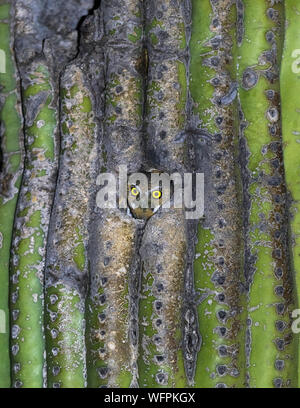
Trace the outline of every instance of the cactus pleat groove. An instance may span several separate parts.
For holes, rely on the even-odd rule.
[[[184,388],[299,388],[300,363],[299,359],[300,185],[300,105],[300,5],[298,0],[67,0],[0,0],[0,388]],[[198,182],[198,173],[204,174],[204,215],[192,220],[188,185],[176,191],[188,173]],[[180,209],[175,202],[181,192],[184,206]],[[195,184],[191,192],[197,209],[197,189]],[[145,197],[149,207],[140,209],[139,204]],[[165,176],[171,176],[172,182],[167,186]]]

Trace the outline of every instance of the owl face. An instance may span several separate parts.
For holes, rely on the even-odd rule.
[[[160,183],[152,185],[151,176],[154,172],[158,174],[158,171],[153,171],[148,173],[144,173],[146,177],[143,181],[140,180],[132,183],[129,176],[128,183],[128,204],[132,214],[135,218],[147,220],[165,203],[170,200],[170,186],[162,186]]]

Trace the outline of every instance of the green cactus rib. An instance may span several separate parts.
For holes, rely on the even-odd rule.
[[[0,5],[0,113],[1,129],[0,138],[1,142],[0,173],[0,388],[9,387],[11,383],[10,370],[9,347],[9,312],[8,308],[9,302],[9,260],[14,216],[21,179],[22,165],[21,109],[20,106],[20,100],[15,77],[15,69],[11,47],[11,33],[10,29],[11,21],[11,16],[10,14],[11,4],[7,1],[0,0]]]
[[[119,210],[107,209],[102,213],[99,209],[91,223],[91,241],[90,290],[87,301],[87,365],[88,387],[104,386],[125,388],[136,384],[136,370],[134,366],[136,359],[136,341],[134,337],[134,327],[131,320],[132,311],[135,307],[136,299],[133,295],[135,271],[132,269],[134,265],[137,224],[131,216],[122,214]],[[129,172],[140,170],[143,158],[142,144],[143,84],[143,51],[142,2],[138,0],[104,0],[101,4],[104,22],[105,98],[103,137],[103,167],[117,176],[119,165],[126,165]]]
[[[240,18],[244,24],[244,33],[240,44],[238,56],[239,89],[241,129],[241,142],[245,152],[244,185],[245,201],[248,211],[246,221],[246,270],[248,289],[247,326],[247,383],[249,387],[271,388],[276,387],[292,387],[297,385],[296,341],[291,331],[290,312],[295,307],[287,261],[286,234],[285,227],[286,223],[285,190],[282,157],[279,91],[279,67],[282,48],[283,20],[283,2],[245,0],[239,6]]]
[[[300,285],[300,232],[299,213],[300,204],[299,162],[300,146],[299,142],[300,128],[300,108],[299,103],[300,81],[299,57],[300,55],[299,43],[300,37],[299,27],[300,23],[300,3],[294,0],[285,0],[285,35],[280,76],[281,110],[283,152],[286,186],[290,198],[289,219],[290,248],[291,256],[291,265],[296,296],[296,304],[299,309],[300,299],[299,291]],[[292,350],[294,357],[297,361],[292,363],[298,366],[298,384],[294,380],[292,384],[294,387],[299,386],[300,367],[299,360],[299,341],[297,337],[294,341],[297,345]]]
[[[13,240],[11,252],[10,285],[11,341],[12,383],[14,387],[42,387],[44,382],[43,376],[44,360],[43,302],[44,298],[43,288],[45,259],[45,249],[51,205],[54,192],[55,161],[54,156],[54,136],[56,125],[56,112],[51,106],[53,98],[53,92],[47,67],[42,61],[32,63],[28,68],[26,79],[24,76],[22,93],[25,117],[25,143],[26,153],[24,169],[15,219]]]
[[[193,114],[200,119],[197,142],[208,157],[206,160],[210,163],[208,167],[201,167],[201,157],[196,165],[203,171],[206,182],[206,196],[204,218],[198,226],[197,242],[195,251],[194,272],[195,289],[201,296],[198,308],[199,328],[202,338],[202,345],[198,354],[194,386],[199,387],[245,387],[245,297],[242,292],[243,278],[243,250],[241,230],[242,224],[240,184],[240,175],[236,164],[237,160],[238,134],[235,76],[236,43],[236,10],[234,2],[227,0],[216,2],[205,0],[200,2],[196,0],[193,3],[192,21],[190,81],[190,88],[193,101]]]
[[[172,211],[168,214],[160,210],[147,221],[141,247],[142,273],[142,281],[139,305],[139,355],[138,362],[140,387],[151,387],[160,388],[168,386],[174,388],[187,386],[184,364],[184,353],[181,347],[183,343],[183,330],[181,318],[183,311],[183,300],[185,269],[185,257],[184,252],[187,248],[186,226],[184,216],[180,211]],[[174,170],[182,171],[188,165],[186,144],[183,135],[186,124],[187,84],[186,50],[187,52],[186,28],[189,12],[186,4],[179,5],[171,1],[154,1],[150,0],[145,2],[145,30],[148,53],[148,77],[146,95],[146,104],[147,148],[149,165],[162,171],[172,172]]]
[[[74,64],[67,67],[61,80],[61,148],[58,179],[56,193],[50,223],[47,250],[45,314],[46,328],[47,372],[47,383],[49,388],[82,388],[86,386],[85,341],[85,295],[88,270],[88,264],[86,252],[87,244],[87,228],[89,220],[89,198],[93,177],[93,168],[96,158],[96,127],[93,113],[91,96],[85,83],[84,75],[78,65]]]

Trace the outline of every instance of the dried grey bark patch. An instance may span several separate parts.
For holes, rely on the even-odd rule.
[[[15,16],[15,29],[16,35],[15,44],[16,54],[19,64],[25,64],[37,55],[42,53],[45,41],[47,40],[49,49],[54,62],[53,71],[60,71],[62,63],[73,58],[77,52],[77,27],[79,22],[82,17],[87,15],[94,5],[94,0],[68,0],[67,4],[62,0],[15,0],[14,4]]]

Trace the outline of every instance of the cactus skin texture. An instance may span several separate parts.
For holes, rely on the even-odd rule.
[[[235,76],[236,40],[235,30],[236,18],[236,10],[233,2],[225,0],[217,3],[207,0],[201,2],[194,0],[192,11],[193,20],[190,47],[191,58],[190,77],[190,88],[193,101],[193,114],[201,120],[195,130],[196,137],[195,141],[197,168],[204,173],[206,183],[204,220],[199,222],[194,267],[195,289],[200,296],[198,309],[199,327],[202,338],[202,345],[198,355],[194,383],[195,387],[243,387],[245,383],[245,297],[242,290],[243,274],[243,250],[241,230],[242,224],[240,184],[240,175],[236,164],[237,160],[238,132]]]
[[[87,304],[87,332],[88,358],[87,362],[88,368],[88,387],[96,388],[100,386],[127,388],[136,383],[134,364],[136,357],[135,346],[131,334],[130,310],[132,301],[129,275],[133,272],[133,267],[135,263],[135,245],[137,241],[137,231],[136,220],[118,211],[104,210],[100,220],[92,230],[90,251],[93,256],[91,260],[91,276],[90,281],[91,287]]]
[[[187,242],[186,221],[182,211],[173,209],[166,211],[161,209],[146,221],[140,249],[142,268],[142,277],[139,307],[139,331],[140,337],[138,365],[139,371],[139,386],[159,388],[168,387],[175,388],[187,386],[184,363],[182,314],[184,309],[183,305]],[[146,0],[145,5],[145,32],[148,57],[147,61],[148,75],[145,117],[147,135],[146,142],[146,155],[149,166],[171,174],[174,170],[183,171],[189,164],[187,160],[187,145],[184,133],[186,125],[187,85],[187,43],[186,38],[187,26],[190,20],[190,11],[189,2],[173,1],[158,1]]]
[[[104,143],[107,155],[107,167],[116,172],[120,164],[127,165],[129,171],[139,169],[142,162],[142,141],[143,79],[142,75],[143,49],[142,4],[141,0],[104,0],[101,6],[103,10],[105,42],[104,57],[106,63],[105,76],[106,90],[105,94]]]
[[[67,28],[51,20],[51,2],[18,0],[0,0],[0,387],[31,388],[95,388],[102,387],[189,388],[278,388],[299,387],[299,339],[292,329],[292,318],[297,317],[300,300],[300,116],[300,7],[299,0],[103,0],[88,12],[93,2],[72,2],[73,10],[81,9],[85,17],[75,29],[73,12]],[[127,197],[128,209],[98,208],[96,197],[99,173],[108,172],[118,177],[119,165],[126,165],[128,173],[189,172],[205,173],[205,213],[202,221],[187,220],[183,209],[137,208],[134,197]],[[133,183],[127,185],[130,195]]]
[[[283,2],[245,0],[238,3],[239,11],[240,42],[238,59],[240,111],[240,130],[241,144],[244,155],[243,181],[245,206],[248,212],[245,216],[246,262],[246,272],[248,291],[247,339],[246,343],[247,361],[247,385],[252,388],[295,387],[297,379],[295,356],[296,352],[296,341],[291,331],[290,312],[295,307],[287,261],[286,234],[286,219],[285,190],[282,157],[279,91],[279,72],[283,33]],[[296,104],[290,110],[295,110]],[[292,132],[288,133],[291,138]]]
[[[300,150],[299,140],[300,130],[299,102],[300,82],[299,57],[300,53],[299,47],[300,35],[299,31],[300,21],[300,3],[294,0],[285,0],[285,35],[280,77],[280,86],[281,98],[283,155],[286,185],[290,201],[289,216],[290,249],[291,257],[291,265],[297,301],[297,306],[299,309],[300,299],[300,212],[300,184],[299,180],[300,174],[299,158]],[[294,347],[293,351],[298,361],[293,364],[298,365],[298,385],[294,380],[291,386],[300,386],[299,381],[299,377],[300,373],[299,368],[299,334],[294,334],[298,356]]]
[[[145,228],[140,249],[143,273],[139,306],[140,337],[139,358],[138,362],[139,372],[139,385],[146,388],[150,387],[159,388],[169,387],[174,388],[186,387],[187,383],[184,368],[182,345],[182,329],[181,318],[183,310],[184,276],[186,259],[187,239],[184,214],[182,210],[173,209],[169,210],[161,210],[152,216],[148,221]]]
[[[14,216],[21,178],[22,166],[22,149],[21,114],[20,101],[15,74],[15,69],[11,47],[11,33],[10,29],[11,19],[10,11],[11,7],[10,2],[1,0],[0,3],[0,51],[1,49],[0,61],[5,67],[0,73],[0,117],[1,127],[0,134],[1,146],[0,169],[0,320],[0,388],[4,388],[9,387],[11,383],[10,370],[9,347],[9,312],[8,308],[9,300],[9,260]]]
[[[84,329],[85,325],[84,312],[88,262],[86,254],[87,242],[87,227],[89,219],[89,196],[91,190],[93,166],[96,158],[95,144],[96,140],[96,127],[92,110],[92,100],[84,81],[84,75],[78,66],[76,64],[68,66],[61,80],[61,96],[62,100],[61,111],[61,126],[62,138],[59,171],[56,194],[50,224],[47,252],[46,279],[46,299],[45,303],[46,317],[47,379],[49,388],[82,388],[86,386],[85,342]]]
[[[170,172],[174,170],[181,170],[187,167],[187,142],[184,134],[187,116],[187,39],[187,26],[190,21],[190,11],[189,2],[175,1],[160,1],[146,0],[145,5],[145,31],[148,55],[147,65],[148,69],[148,76],[146,98],[147,154],[147,158],[153,167]]]
[[[90,289],[86,306],[87,320],[87,367],[88,387],[97,387],[101,386],[125,388],[131,386],[136,386],[136,360],[137,348],[136,331],[131,320],[135,320],[137,299],[135,278],[137,231],[139,222],[119,210],[112,209],[98,210],[94,212],[90,227]],[[113,173],[117,176],[119,165],[126,165],[129,171],[139,171],[143,156],[142,145],[143,81],[142,77],[143,53],[142,2],[138,0],[103,0],[101,6],[103,15],[105,48],[103,49],[105,65],[105,104],[103,126],[103,144],[102,171]]]
[[[51,107],[53,93],[47,68],[43,61],[35,61],[28,69],[26,78],[23,76],[23,86],[22,90],[25,114],[25,147],[26,151],[25,164],[15,220],[11,257],[10,309],[11,313],[11,342],[12,386],[17,387],[43,387],[44,352],[43,307],[44,295],[43,291],[46,241],[52,200],[54,192],[55,178],[54,136],[56,125],[56,111]]]

